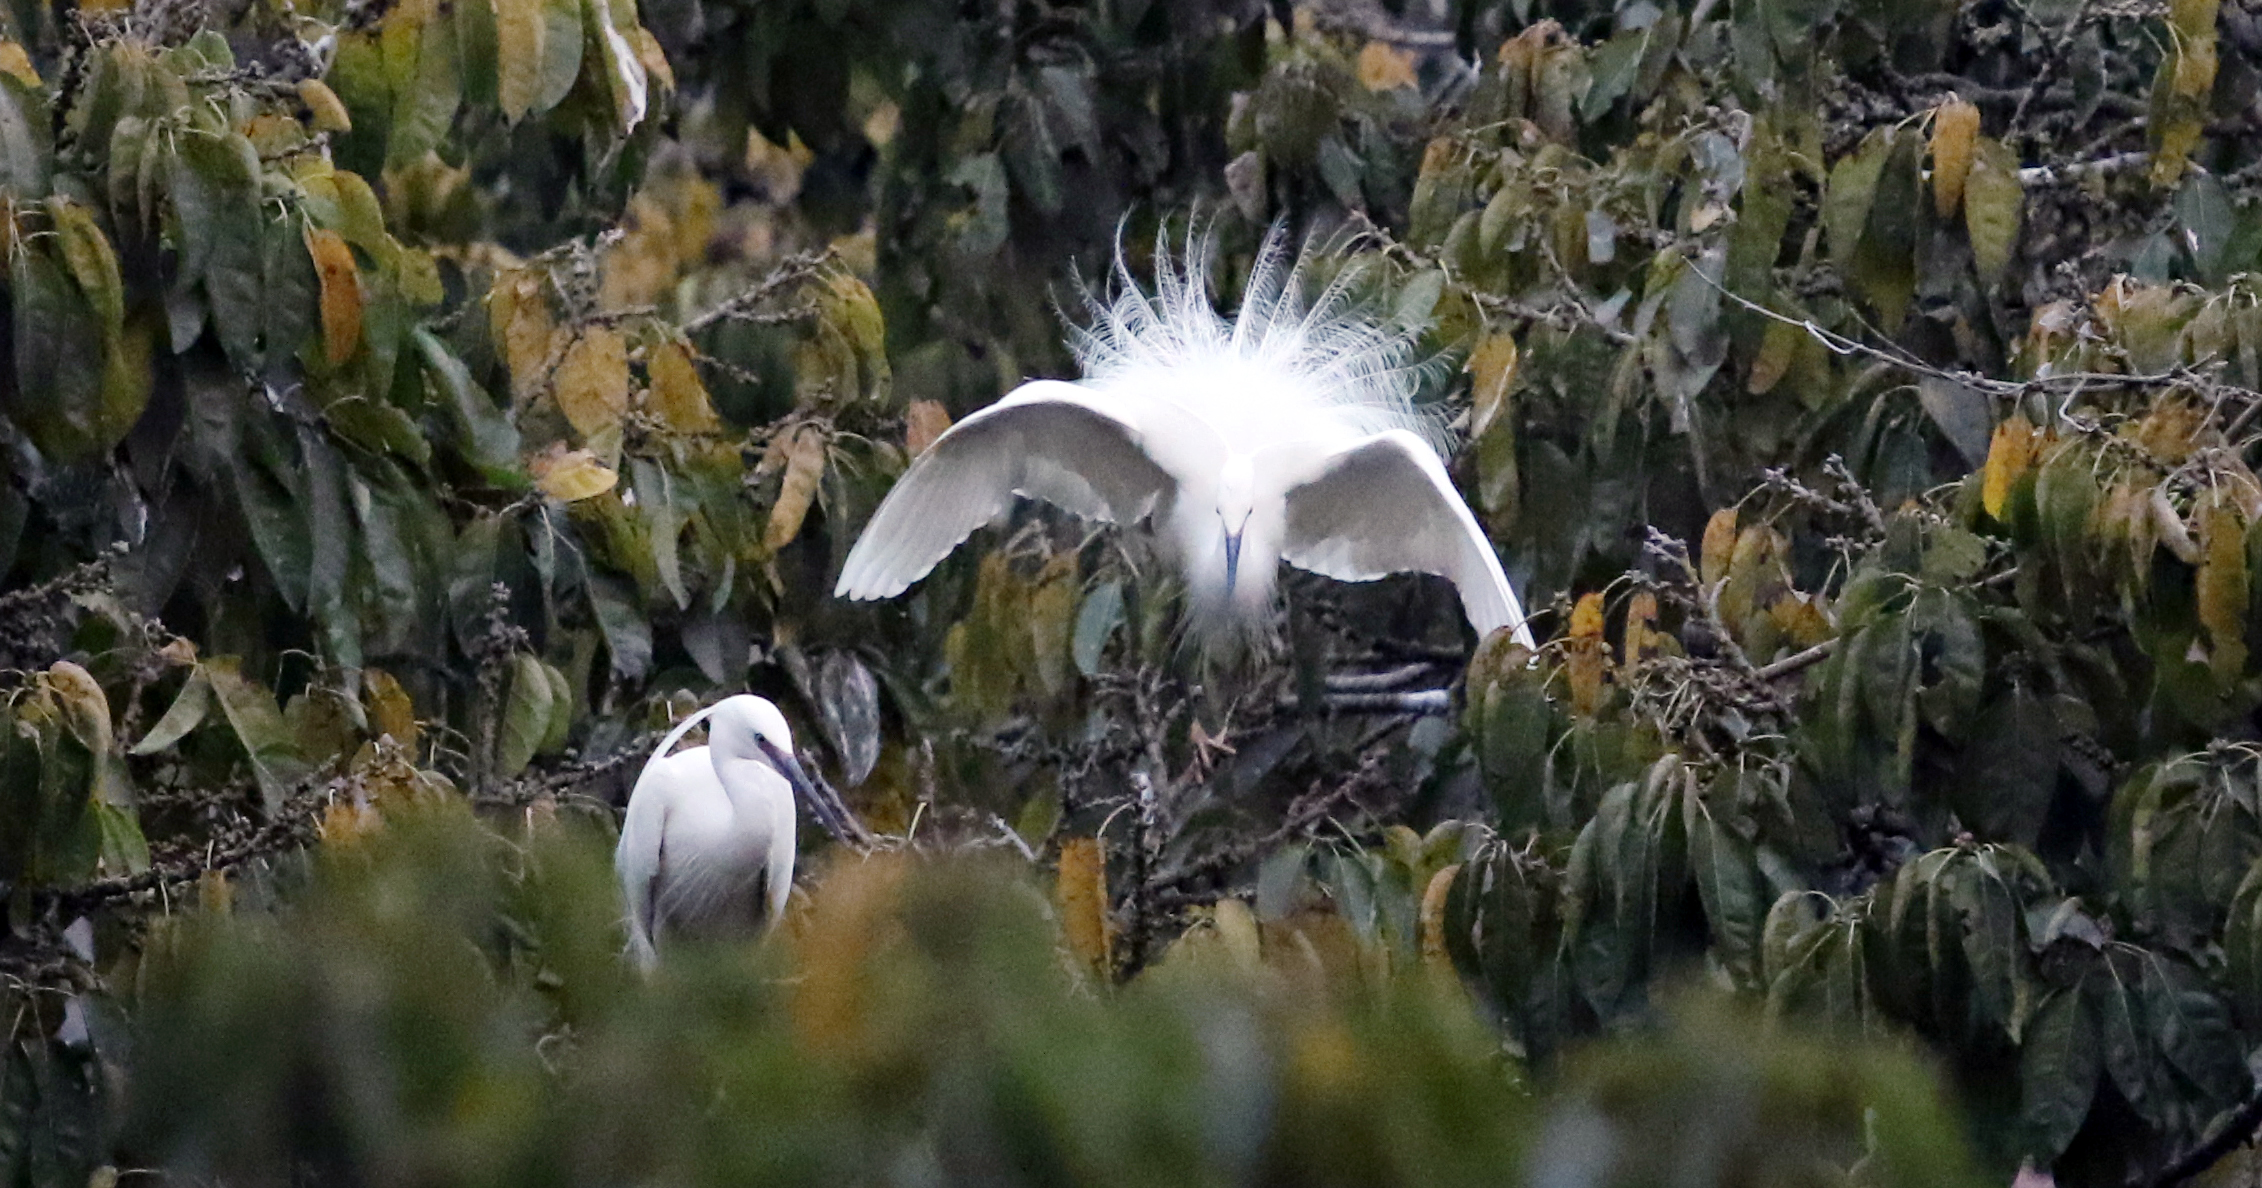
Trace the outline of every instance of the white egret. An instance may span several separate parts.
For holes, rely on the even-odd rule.
[[[631,955],[647,970],[656,963],[662,934],[723,935],[757,933],[779,919],[791,889],[796,849],[795,797],[806,800],[822,825],[837,836],[843,834],[848,812],[825,786],[814,785],[795,757],[790,729],[778,708],[765,698],[741,693],[691,715],[667,735],[639,775],[625,813],[614,861],[626,903]],[[709,723],[709,743],[670,755],[670,749],[701,720]]]
[[[1440,427],[1411,403],[1417,377],[1410,337],[1360,314],[1340,277],[1307,306],[1277,229],[1260,250],[1239,314],[1229,322],[1212,305],[1203,253],[1191,243],[1183,266],[1158,256],[1156,297],[1139,291],[1118,254],[1118,295],[1092,301],[1093,325],[1071,333],[1082,382],[1032,381],[949,429],[913,463],[880,506],[845,562],[835,594],[858,600],[894,596],[922,577],[977,528],[1005,512],[1016,495],[1043,500],[1084,518],[1127,525],[1150,519],[1186,579],[1193,628],[1212,641],[1257,635],[1270,623],[1279,562],[1343,581],[1365,581],[1408,570],[1451,579],[1479,637],[1507,626],[1527,648],[1534,645],[1521,607],[1485,534],[1453,486],[1439,454]]]

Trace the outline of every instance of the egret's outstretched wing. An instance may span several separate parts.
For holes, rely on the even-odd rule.
[[[1129,524],[1146,516],[1175,488],[1174,455],[1188,452],[1181,441],[1154,442],[1154,436],[1185,437],[1173,427],[1143,424],[1155,419],[1147,403],[1058,381],[1036,381],[952,427],[916,460],[886,497],[846,559],[835,594],[862,600],[894,596],[922,577],[976,529],[1004,512],[1016,494],[1044,500],[1085,518]]]
[[[1443,575],[1456,585],[1467,617],[1481,637],[1502,626],[1512,627],[1519,642],[1535,647],[1521,607],[1488,540],[1456,490],[1436,453],[1414,433],[1393,429],[1337,451],[1318,465],[1316,476],[1288,490],[1284,560],[1293,566],[1341,580],[1367,582],[1395,572],[1414,571]]]

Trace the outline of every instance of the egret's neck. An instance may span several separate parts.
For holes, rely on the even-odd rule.
[[[759,758],[728,755],[718,751],[711,751],[716,774],[734,814],[742,821],[759,821],[767,819],[768,806],[761,792],[766,783],[780,778],[771,766]]]

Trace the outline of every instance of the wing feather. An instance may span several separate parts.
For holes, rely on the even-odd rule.
[[[926,574],[975,530],[1003,513],[1017,494],[1043,500],[1084,518],[1128,524],[1147,516],[1177,488],[1179,468],[1195,453],[1177,430],[1158,446],[1145,402],[1055,381],[1036,381],[952,427],[915,461],[886,497],[849,554],[836,587],[836,596],[861,599],[894,597]]]
[[[1521,606],[1488,539],[1455,489],[1438,456],[1418,435],[1402,429],[1379,433],[1335,452],[1319,465],[1316,476],[1287,490],[1288,525],[1282,559],[1299,568],[1345,581],[1370,581],[1396,572],[1415,571],[1440,575],[1455,583],[1466,615],[1480,637],[1504,626],[1512,628],[1520,644],[1535,647]]]

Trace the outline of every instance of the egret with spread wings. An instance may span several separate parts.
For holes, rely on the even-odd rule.
[[[1277,230],[1262,247],[1240,311],[1230,322],[1213,307],[1201,252],[1190,248],[1183,266],[1158,256],[1156,295],[1139,291],[1118,259],[1119,293],[1093,303],[1093,323],[1071,341],[1085,377],[1081,382],[1033,381],[951,428],[914,462],[881,505],[845,562],[835,594],[856,599],[892,597],[925,575],[974,530],[1005,512],[1017,495],[1043,500],[1084,518],[1127,525],[1149,520],[1185,575],[1193,627],[1208,640],[1257,634],[1270,624],[1279,562],[1344,581],[1367,581],[1405,570],[1442,575],[1452,582],[1479,637],[1506,626],[1525,647],[1534,646],[1523,611],[1483,530],[1453,486],[1440,456],[1438,426],[1415,409],[1411,340],[1353,309],[1340,278],[1308,305]]]

